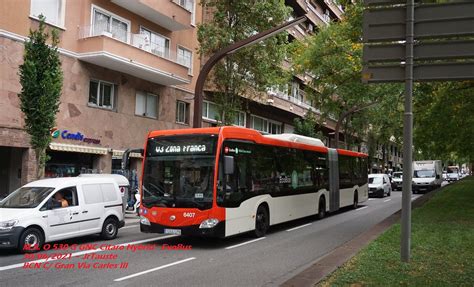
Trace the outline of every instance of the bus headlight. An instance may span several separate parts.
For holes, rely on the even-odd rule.
[[[219,220],[218,219],[210,218],[212,219],[207,219],[201,222],[201,223],[199,227],[200,229],[211,228],[215,227],[219,222]]]
[[[151,224],[149,220],[147,220],[149,219],[143,216],[140,217],[140,222],[141,224],[150,226]]]

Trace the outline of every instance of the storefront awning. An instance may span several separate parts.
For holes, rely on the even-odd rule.
[[[62,143],[50,143],[49,148],[52,150],[57,151],[72,152],[85,153],[96,154],[105,155],[108,153],[108,149],[106,148],[77,145],[66,144]]]
[[[113,155],[112,153],[113,158],[120,159],[122,159],[124,152],[123,150],[113,150]],[[129,157],[134,158],[142,158],[142,155],[139,153],[130,153]]]

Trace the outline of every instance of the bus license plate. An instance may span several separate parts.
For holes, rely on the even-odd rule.
[[[167,234],[181,235],[181,230],[179,229],[164,229],[164,233]]]

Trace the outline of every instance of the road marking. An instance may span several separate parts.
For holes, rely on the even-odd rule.
[[[267,237],[263,237],[259,238],[252,240],[241,243],[236,245],[230,246],[225,248],[226,250],[231,249],[245,245],[251,243],[261,240],[266,238]]]
[[[167,236],[157,237],[131,242],[114,245],[112,246],[115,247],[134,245],[150,242],[162,239],[166,239],[169,238],[178,236],[176,235],[165,235]],[[15,264],[0,267],[0,271],[2,271],[19,268],[23,267],[25,263],[42,263],[47,261],[49,261],[47,262],[59,260],[58,259],[54,259],[46,258],[47,259],[42,259],[26,262]],[[71,254],[71,257],[76,257],[87,254],[92,253],[107,251],[100,248],[95,249],[82,251],[74,253]]]
[[[310,223],[306,224],[299,226],[286,230],[287,231],[289,232],[295,230],[308,226],[312,225],[313,224]]]
[[[364,206],[364,207],[357,208],[356,211],[362,210],[368,208],[368,206]]]
[[[190,257],[192,258],[189,258],[175,262],[157,267],[152,269],[147,270],[133,274],[123,277],[113,280],[116,282],[119,282],[125,280],[139,276],[152,272],[159,270],[176,265],[189,261],[196,259],[195,257]]]
[[[368,199],[369,201],[376,200],[374,198],[370,198]]]
[[[137,227],[140,225],[129,225],[131,226],[126,226],[121,228],[121,229],[125,229],[130,228]]]
[[[382,202],[385,202],[392,201],[390,200],[392,199],[387,199]]]

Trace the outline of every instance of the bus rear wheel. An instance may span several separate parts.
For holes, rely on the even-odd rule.
[[[326,211],[325,200],[322,196],[322,198],[320,198],[319,202],[317,218],[319,219],[323,219],[326,215]]]
[[[353,209],[357,209],[358,207],[358,193],[357,190],[354,194],[354,196]]]
[[[255,228],[254,233],[255,237],[261,237],[265,235],[269,227],[269,213],[266,207],[262,205],[260,205],[257,210],[256,217]]]

